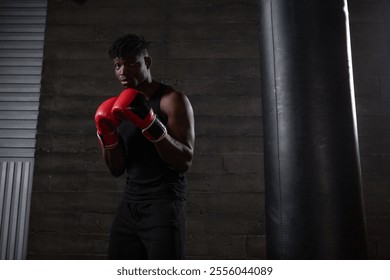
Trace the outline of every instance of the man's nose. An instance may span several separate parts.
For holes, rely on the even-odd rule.
[[[119,74],[122,75],[125,73],[125,66],[123,65],[122,64],[118,71]]]

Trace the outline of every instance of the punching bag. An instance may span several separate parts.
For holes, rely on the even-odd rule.
[[[263,108],[264,149],[266,216],[266,235],[267,257],[271,259],[365,259],[367,255],[360,163],[349,38],[348,10],[346,0],[259,0],[260,34],[261,84]]]

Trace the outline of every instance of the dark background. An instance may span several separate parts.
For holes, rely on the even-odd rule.
[[[259,57],[258,13],[257,0],[111,0],[49,0],[36,152],[31,211],[28,254],[28,259],[105,259],[109,229],[125,179],[112,177],[102,161],[93,120],[96,108],[105,99],[120,92],[121,88],[115,78],[107,50],[114,39],[128,32],[142,34],[151,42],[152,74],[156,79],[172,85],[187,94],[194,108],[196,127],[195,157],[189,174],[187,259],[265,259],[263,153],[263,147]],[[390,2],[383,0],[349,0],[352,48],[365,207],[369,242],[369,258],[374,259],[390,259],[390,173],[390,126],[388,105],[390,105],[390,34]]]

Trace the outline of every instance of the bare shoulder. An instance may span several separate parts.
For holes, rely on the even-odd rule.
[[[189,100],[185,94],[170,87],[167,87],[161,99],[161,101],[160,105],[162,110],[167,114],[172,113],[186,112],[192,114],[192,107]]]

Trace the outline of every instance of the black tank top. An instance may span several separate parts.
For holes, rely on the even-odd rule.
[[[147,140],[140,129],[136,127],[129,121],[125,121],[118,127],[118,131],[125,143],[126,149],[126,160],[127,178],[124,193],[124,198],[129,201],[141,201],[172,200],[186,200],[186,179],[183,173],[181,173],[170,167],[161,159],[153,143]],[[167,116],[162,111],[160,107],[160,100],[168,86],[162,84],[149,100],[149,103],[157,116],[164,125],[167,125]]]

